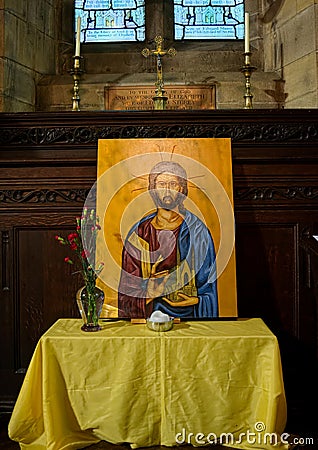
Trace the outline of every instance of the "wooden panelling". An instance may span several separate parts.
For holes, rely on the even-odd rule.
[[[273,328],[289,331],[296,337],[299,333],[298,315],[299,305],[297,273],[297,240],[298,228],[297,224],[281,223],[257,223],[239,223],[237,227],[236,242],[237,260],[244,264],[237,265],[238,288],[238,295],[241,300],[239,304],[239,316],[243,317],[260,316]]]
[[[79,316],[75,305],[75,293],[81,282],[63,261],[66,251],[54,242],[55,233],[73,231],[75,215],[80,214],[84,201],[96,179],[97,139],[119,138],[145,138],[226,137],[232,140],[238,303],[239,316],[244,317],[262,317],[277,335],[280,341],[289,411],[289,422],[310,432],[312,420],[303,400],[305,394],[314,400],[317,390],[314,380],[317,372],[317,281],[313,281],[312,262],[313,256],[304,244],[315,231],[318,235],[318,112],[311,110],[260,110],[216,111],[196,111],[80,112],[13,114],[0,114],[0,271],[1,305],[0,326],[2,356],[0,360],[0,409],[12,408],[27,366],[39,336],[58,318]],[[303,373],[310,373],[306,383]]]
[[[54,236],[62,231],[46,223],[46,226],[20,227],[15,228],[17,259],[17,266],[19,277],[19,282],[17,286],[17,301],[18,315],[17,320],[19,341],[16,343],[17,347],[15,353],[20,355],[20,359],[17,363],[16,369],[23,370],[27,367],[31,356],[39,337],[48,326],[54,323],[57,317],[76,317],[78,313],[76,308],[75,295],[81,281],[76,275],[72,275],[72,267],[64,264],[64,258],[67,254],[67,249],[57,245]],[[75,231],[72,229],[63,230],[63,235]]]

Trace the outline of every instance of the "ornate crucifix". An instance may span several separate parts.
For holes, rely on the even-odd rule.
[[[141,53],[145,57],[152,55],[156,56],[157,64],[157,80],[155,84],[156,86],[155,97],[153,97],[155,109],[165,109],[167,98],[164,94],[163,70],[162,69],[162,57],[166,55],[171,56],[176,56],[176,50],[172,47],[167,50],[163,50],[163,43],[164,39],[160,36],[155,36],[154,40],[156,44],[156,50],[151,50],[147,48],[144,48]]]

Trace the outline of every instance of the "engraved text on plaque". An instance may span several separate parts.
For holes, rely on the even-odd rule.
[[[165,85],[165,94],[168,98],[167,102],[166,109],[186,109],[190,110],[201,109],[215,109],[215,85]],[[154,109],[154,105],[153,98],[155,94],[153,86],[107,86],[105,89],[105,110],[149,110]]]

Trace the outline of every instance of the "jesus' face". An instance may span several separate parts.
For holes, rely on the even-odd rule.
[[[155,201],[157,206],[167,210],[171,210],[177,207],[181,203],[183,199],[182,188],[179,178],[175,175],[168,173],[162,173],[157,176],[155,183],[155,190],[153,194]]]

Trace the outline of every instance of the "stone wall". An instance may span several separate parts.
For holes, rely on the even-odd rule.
[[[164,80],[166,85],[195,85],[214,84],[216,89],[216,105],[218,109],[235,109],[244,107],[245,80],[240,70],[243,64],[243,42],[228,42],[182,43],[174,42],[167,27],[173,15],[169,8],[169,1],[161,2],[149,0],[146,4],[152,22],[147,29],[147,43],[127,48],[119,45],[99,44],[97,51],[95,44],[81,46],[83,59],[82,63],[85,70],[80,82],[80,110],[101,110],[105,109],[104,90],[107,86],[134,86],[146,85],[155,88],[156,74],[156,64],[154,58],[144,58],[140,51],[146,46],[152,46],[148,42],[157,34],[167,37],[164,47],[173,45],[178,52],[174,58],[163,58]],[[72,106],[72,78],[67,71],[71,68],[73,47],[73,36],[68,33],[72,30],[72,22],[65,13],[63,27],[63,42],[67,42],[61,59],[59,76],[43,76],[38,85],[38,100],[37,109],[50,111],[69,110]],[[251,34],[252,64],[258,68],[252,78],[253,108],[277,108],[281,106],[277,100],[277,83],[278,75],[273,71],[264,73],[263,66],[262,25],[258,19],[262,0],[246,0],[246,7],[251,13]],[[66,1],[71,12],[69,0]]]
[[[39,78],[44,74],[54,74],[56,62],[56,44],[57,22],[56,18],[57,2],[53,0],[39,0],[35,1],[15,0],[0,0],[0,111],[12,112],[21,111],[34,111],[36,102],[36,89]]]
[[[317,51],[318,39],[317,30],[318,8],[317,0],[276,0],[276,15],[268,14],[267,18],[265,13],[263,30],[264,36],[264,52],[265,70],[270,71],[277,71],[285,82],[286,108],[317,108],[318,104],[317,93]]]
[[[0,0],[0,111],[49,111],[70,110],[72,106],[73,81],[69,71],[72,65],[72,57],[74,50],[73,0],[39,0],[35,2]],[[140,52],[157,33],[167,37],[167,45],[175,45],[177,53],[176,57],[163,59],[165,84],[214,84],[216,89],[216,108],[221,109],[235,109],[244,107],[244,78],[240,70],[243,64],[243,42],[173,43],[172,37],[167,30],[167,23],[171,25],[171,13],[168,0],[161,2],[149,0],[146,4],[153,21],[147,32],[147,43],[128,48],[120,45],[100,44],[97,49],[93,44],[82,45],[83,67],[85,71],[80,82],[81,110],[105,110],[104,91],[106,86],[153,85],[156,81],[155,62],[152,58],[144,58]],[[253,108],[257,109],[268,108],[306,108],[317,107],[317,46],[316,27],[318,6],[315,0],[246,0],[246,10],[250,12],[252,64],[258,68],[252,77]]]
[[[198,72],[197,75],[189,73],[165,74],[166,85],[190,85],[213,84],[216,88],[216,109],[239,109],[244,107],[244,76],[239,71],[223,72]],[[85,73],[82,78],[80,85],[80,109],[84,111],[105,110],[104,89],[109,86],[152,86],[155,93],[155,74],[140,73],[132,74],[105,74],[93,75]],[[57,77],[43,77],[38,87],[38,97],[39,103],[37,107],[39,111],[64,111],[72,109],[72,100],[73,86],[71,76],[66,75]],[[254,109],[279,108],[276,100],[277,82],[275,82],[275,73],[260,73],[256,72],[253,76],[252,87]]]

